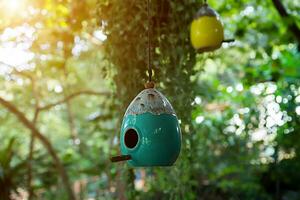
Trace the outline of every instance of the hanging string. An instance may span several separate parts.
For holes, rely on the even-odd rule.
[[[152,76],[151,59],[151,39],[150,41],[151,35],[150,36],[151,32],[151,26],[150,9],[150,0],[147,0],[147,9],[148,25],[148,76],[149,80],[147,81],[151,82],[152,80]]]

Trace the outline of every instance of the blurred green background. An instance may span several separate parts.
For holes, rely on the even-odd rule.
[[[93,200],[104,199],[173,199],[180,200],[259,199],[296,200],[300,198],[300,2],[292,0],[208,0],[209,5],[220,13],[225,29],[225,38],[235,38],[235,43],[223,44],[223,48],[211,53],[197,54],[191,46],[189,39],[189,26],[202,1],[198,0],[151,0],[152,50],[154,78],[158,89],[165,94],[175,109],[180,120],[183,137],[181,154],[173,167],[163,168],[131,168],[125,163],[112,164],[108,158],[119,154],[119,134],[122,117],[128,104],[142,88],[147,79],[147,1],[138,0],[0,0],[0,200],[19,199],[79,199]]]

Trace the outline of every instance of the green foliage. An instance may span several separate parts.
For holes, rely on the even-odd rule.
[[[0,189],[1,187],[0,194],[0,199],[3,200],[7,200],[11,199],[11,194],[14,193],[18,193],[18,187],[22,187],[24,185],[24,181],[21,177],[25,175],[26,173],[24,169],[26,166],[26,161],[21,159],[17,157],[17,155],[15,151],[17,143],[15,138],[11,138],[7,144],[3,144],[3,145],[0,150]]]
[[[12,15],[8,13],[4,3],[0,5],[0,27],[2,31],[0,43],[0,53],[8,51],[11,46],[24,47],[23,51],[35,55],[22,63],[14,62],[23,58],[17,55],[11,59],[2,59],[9,56],[0,54],[0,96],[17,106],[29,120],[33,119],[37,108],[57,103],[59,104],[39,112],[35,125],[50,141],[67,171],[78,199],[267,199],[299,199],[300,193],[299,183],[300,147],[299,141],[300,127],[299,115],[300,97],[300,56],[295,37],[270,1],[254,1],[212,0],[208,3],[219,12],[225,28],[225,38],[235,38],[236,42],[211,53],[197,54],[189,42],[189,25],[202,1],[190,0],[181,1],[151,0],[150,18],[152,67],[157,88],[165,94],[175,109],[180,120],[183,135],[181,154],[175,165],[169,168],[131,169],[125,164],[111,164],[108,157],[119,153],[118,135],[120,124],[126,108],[147,81],[147,2],[127,0],[95,0],[73,1],[49,0],[45,1],[31,0],[23,10],[26,16],[20,17],[22,12]],[[32,139],[30,130],[26,129],[13,114],[1,107],[0,114],[0,198],[6,199],[21,190],[33,190],[33,199],[68,199],[57,171],[57,167],[39,140],[35,139],[34,148],[30,149]],[[299,3],[290,0],[283,2],[291,17],[299,25]],[[81,91],[90,91],[94,94],[81,94],[73,98],[67,98]],[[28,186],[28,167],[31,163],[32,179]],[[31,149],[33,154],[32,160],[27,162]]]

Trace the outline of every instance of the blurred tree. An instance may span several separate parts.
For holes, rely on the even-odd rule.
[[[61,158],[57,155],[57,149],[55,149],[45,135],[40,133],[38,129],[39,124],[44,124],[43,119],[48,121],[49,117],[45,117],[42,113],[60,105],[66,103],[67,107],[68,124],[69,124],[71,137],[73,137],[73,142],[76,146],[80,144],[80,139],[75,137],[75,128],[74,115],[70,104],[73,99],[82,95],[97,96],[106,96],[110,93],[106,91],[99,91],[88,89],[90,85],[94,85],[95,80],[99,79],[99,70],[95,68],[97,62],[82,74],[81,66],[77,67],[78,62],[75,62],[78,58],[77,54],[86,51],[84,45],[93,46],[95,40],[97,45],[101,42],[91,35],[96,28],[92,28],[95,20],[89,17],[92,12],[86,8],[92,7],[95,1],[81,2],[76,2],[72,3],[65,1],[32,1],[30,6],[26,7],[23,14],[27,17],[28,22],[18,19],[16,23],[13,15],[7,22],[12,21],[9,28],[5,21],[4,30],[8,38],[2,41],[3,46],[16,38],[8,31],[15,32],[16,36],[22,45],[29,46],[25,49],[34,54],[34,58],[27,63],[18,65],[13,62],[9,63],[3,61],[2,66],[6,68],[3,72],[1,81],[4,82],[8,76],[13,81],[3,86],[7,94],[13,94],[12,99],[6,95],[1,99],[1,103],[17,116],[24,125],[31,130],[32,134],[30,144],[28,167],[28,181],[29,199],[33,198],[33,187],[32,160],[36,157],[33,155],[34,149],[34,137],[38,138],[49,152],[53,158],[57,169],[62,178],[63,183],[67,190],[63,196],[69,195],[69,199],[75,199],[70,181],[62,162]],[[91,59],[99,57],[97,54],[86,54]],[[54,145],[64,150],[61,142]],[[66,137],[64,139],[64,147],[68,146],[68,141]],[[19,110],[15,105],[25,108],[24,112]],[[90,42],[87,42],[85,37],[94,39]],[[14,105],[10,102],[4,99],[7,99],[13,100]],[[2,9],[4,10],[6,5],[3,2]],[[16,91],[10,91],[9,88],[14,88]],[[86,57],[83,62],[90,61]],[[87,78],[82,79],[82,76],[89,77],[89,81]],[[59,132],[66,131],[60,128]],[[33,122],[28,118],[32,116]],[[64,114],[61,117],[63,123]],[[58,137],[57,141],[63,139]],[[89,75],[94,73],[94,77]],[[8,84],[12,85],[7,88]],[[100,80],[100,84],[104,82]],[[45,126],[41,126],[45,130]],[[101,74],[102,77],[106,75]]]

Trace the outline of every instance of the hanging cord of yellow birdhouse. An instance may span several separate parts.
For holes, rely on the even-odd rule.
[[[152,71],[151,54],[151,24],[150,7],[150,0],[147,0],[147,9],[148,25],[148,64],[147,62],[148,66],[148,81],[145,85],[145,88],[154,88],[155,85],[153,81],[152,80]]]

